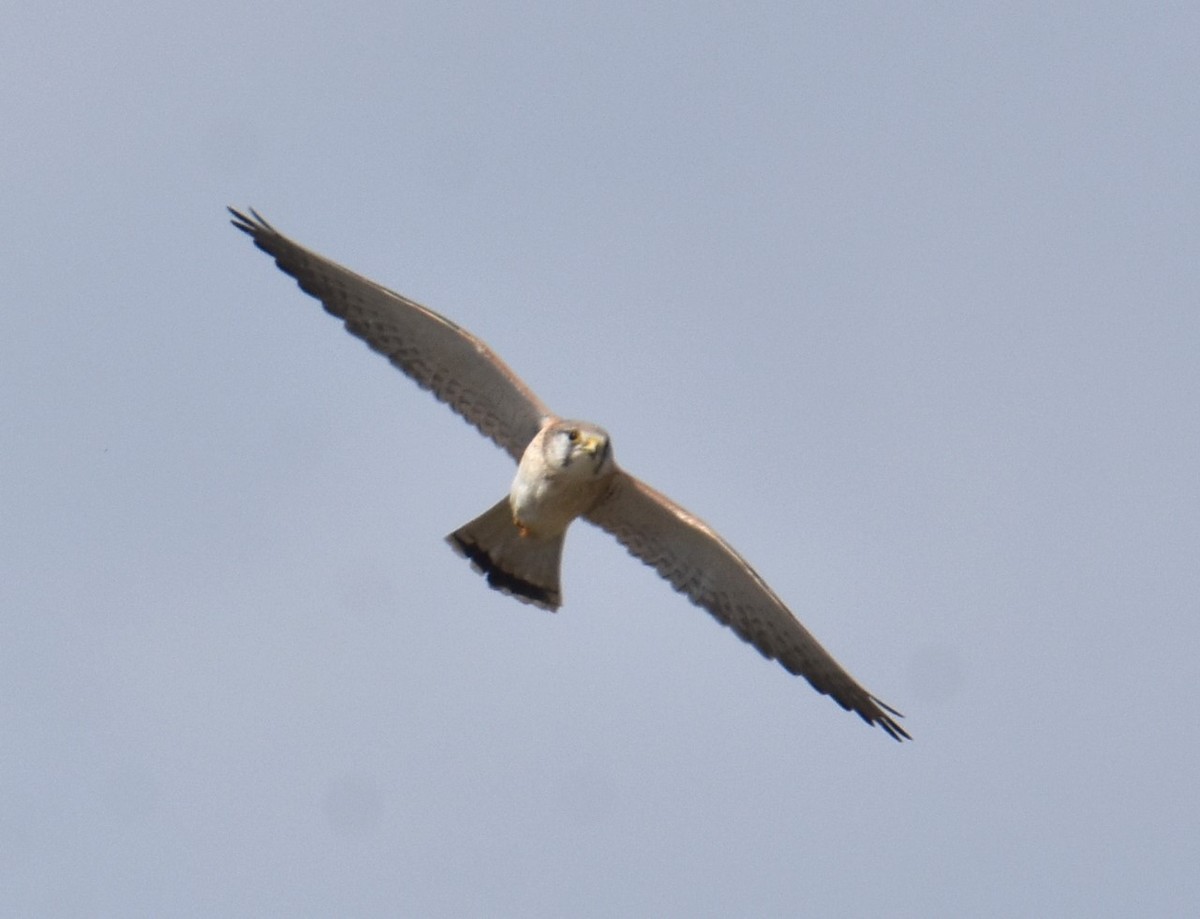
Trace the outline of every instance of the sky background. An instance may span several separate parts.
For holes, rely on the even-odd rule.
[[[0,914],[7,916],[1184,916],[1200,912],[1200,742],[1196,711],[1200,641],[1200,15],[1194,4],[859,4],[47,3],[18,0],[0,11],[0,399]],[[226,222],[225,205],[253,206],[296,240],[444,313],[484,338],[556,411],[607,426],[619,461],[719,529],[865,686],[905,713],[914,742],[899,746],[759,656],[594,529],[580,524],[567,539],[563,611],[552,616],[491,591],[441,540],[507,491],[509,459],[346,333]]]

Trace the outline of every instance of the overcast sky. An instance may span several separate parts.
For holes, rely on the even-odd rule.
[[[0,12],[0,397],[0,914],[7,916],[1178,916],[1200,913],[1197,693],[1200,616],[1200,13],[1193,4],[564,4],[336,3],[50,4],[17,0]],[[508,490],[511,461],[342,329],[226,222],[225,205],[253,206],[294,239],[440,311],[484,338],[556,411],[605,425],[619,461],[722,531],[856,678],[903,713],[915,741],[900,746],[768,662],[585,523],[567,539],[563,611],[551,616],[492,591],[441,540]]]

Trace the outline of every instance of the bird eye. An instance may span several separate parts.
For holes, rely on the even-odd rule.
[[[580,437],[579,431],[577,429],[573,429],[568,432],[568,439],[572,444],[578,441]]]

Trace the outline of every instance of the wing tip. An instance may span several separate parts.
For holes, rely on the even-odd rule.
[[[265,232],[276,233],[275,229],[254,208],[247,208],[250,216],[228,205],[226,210],[232,215],[231,224],[238,229],[257,239],[260,234]]]
[[[911,741],[912,737],[897,719],[905,718],[904,714],[866,691],[845,674],[846,679],[850,681],[849,686],[837,687],[816,679],[811,675],[785,665],[785,669],[798,675],[804,676],[811,686],[822,694],[830,697],[844,710],[855,713],[870,726],[878,726],[892,738],[898,742]]]
[[[905,717],[902,713],[873,696],[868,696],[868,705],[855,707],[857,712],[869,725],[878,726],[897,742],[911,741],[912,737],[899,723],[896,719]]]

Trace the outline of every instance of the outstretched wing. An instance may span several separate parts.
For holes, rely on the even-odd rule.
[[[878,725],[897,741],[910,737],[895,719],[902,716],[861,687],[833,658],[803,626],[744,559],[710,527],[639,480],[619,470],[614,474],[612,488],[601,502],[585,515],[588,520],[613,535],[630,553],[656,569],[667,581],[770,659],[778,660],[787,671],[805,677],[814,688],[838,702],[845,709],[858,713],[868,724]]]
[[[434,311],[389,290],[301,246],[282,235],[252,209],[249,217],[231,208],[234,226],[251,236],[256,246],[273,257],[279,268],[295,279],[304,291],[321,301],[326,311],[343,320],[348,331],[388,358],[392,364],[442,401],[518,460],[551,412],[480,339]]]

